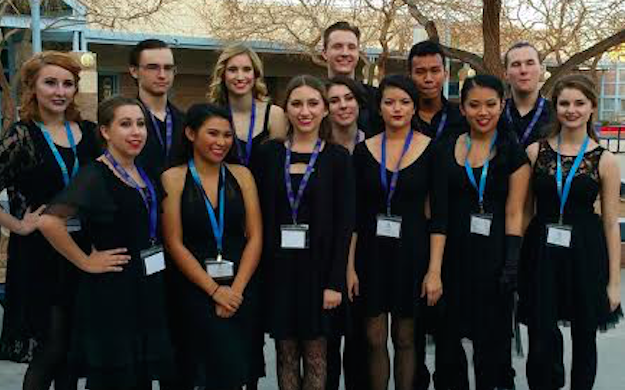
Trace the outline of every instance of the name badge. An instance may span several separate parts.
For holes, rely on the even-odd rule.
[[[281,225],[281,249],[307,249],[309,246],[309,229],[308,225]]]
[[[490,236],[491,227],[493,218],[491,214],[479,213],[481,214],[472,214],[470,224],[470,232],[474,234],[485,236]]]
[[[81,224],[79,219],[74,217],[67,220],[66,223],[67,230],[70,234],[71,233],[77,232],[81,230]]]
[[[568,225],[554,224],[547,224],[547,245],[552,246],[570,248],[572,233],[572,226]]]
[[[140,256],[144,263],[146,276],[150,276],[151,275],[162,271],[166,268],[165,263],[164,253],[162,245],[155,245],[151,247],[140,252]]]
[[[207,273],[215,280],[226,280],[234,278],[234,264],[232,261],[211,259],[206,259],[205,264]]]
[[[377,217],[376,232],[376,236],[380,237],[397,238],[401,238],[401,231],[402,217],[398,216],[388,215],[382,214],[378,214]]]

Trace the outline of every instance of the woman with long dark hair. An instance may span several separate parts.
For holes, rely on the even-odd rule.
[[[263,145],[257,155],[262,163],[253,164],[258,185],[263,213],[263,284],[266,288],[264,308],[270,334],[276,341],[278,382],[281,390],[313,389],[318,390],[324,389],[326,382],[326,340],[330,331],[331,317],[343,298],[348,250],[352,227],[354,192],[350,157],[347,150],[330,142],[331,130],[327,121],[328,105],[325,87],[319,79],[307,75],[294,77],[288,85],[286,93],[286,112],[289,123],[287,141],[271,141]],[[304,373],[300,374],[300,365],[303,360]]]
[[[191,107],[187,112],[182,151],[176,159],[175,166],[164,173],[162,179],[167,196],[163,204],[164,210],[163,225],[165,242],[168,252],[183,276],[176,289],[178,310],[180,314],[181,350],[186,363],[182,375],[191,387],[200,386],[207,389],[229,390],[240,389],[251,378],[255,368],[258,344],[255,339],[259,318],[258,289],[250,285],[260,257],[262,242],[262,224],[255,182],[249,170],[244,166],[224,163],[224,159],[233,145],[234,132],[226,109],[210,104],[199,104]]]

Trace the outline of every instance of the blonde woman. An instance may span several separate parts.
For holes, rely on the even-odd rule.
[[[229,107],[231,114],[236,134],[235,141],[235,151],[238,155],[239,162],[248,166],[253,152],[257,145],[268,138],[283,138],[286,133],[286,121],[283,109],[269,102],[267,89],[264,79],[263,65],[258,55],[251,49],[241,44],[237,44],[225,48],[219,57],[215,66],[209,87],[208,98],[210,102]]]

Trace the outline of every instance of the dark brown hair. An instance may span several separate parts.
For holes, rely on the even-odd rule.
[[[25,62],[21,69],[22,94],[20,112],[21,119],[27,121],[31,120],[36,121],[41,121],[41,117],[36,94],[36,84],[38,79],[39,73],[45,66],[52,65],[60,67],[68,71],[73,75],[76,88],[75,98],[78,91],[79,75],[82,69],[79,63],[70,54],[56,51],[45,51],[35,55]],[[81,116],[74,99],[68,106],[65,113],[66,119],[70,121],[81,121]]]
[[[552,94],[552,100],[554,109],[557,113],[558,98],[564,89],[575,89],[579,91],[588,98],[595,109],[598,107],[598,96],[595,83],[588,77],[580,74],[566,75],[556,82]],[[594,111],[587,122],[587,133],[590,138],[597,142],[599,142],[598,138],[594,130]],[[557,115],[554,115],[554,119],[551,126],[550,136],[555,136],[559,134],[562,128],[561,123],[557,120]]]
[[[300,75],[293,77],[287,85],[285,99],[285,111],[288,111],[288,104],[290,96],[295,89],[303,86],[307,86],[319,92],[326,108],[329,109],[329,102],[327,96],[327,91],[324,84],[320,79],[310,75]],[[319,138],[330,143],[332,140],[332,132],[331,125],[327,116],[322,119],[319,130]],[[293,132],[292,125],[289,120],[287,135],[291,136]]]
[[[358,41],[360,41],[360,32],[359,28],[353,25],[346,21],[340,21],[331,25],[324,30],[323,37],[323,45],[324,49],[327,49],[329,38],[332,32],[337,31],[345,31],[352,32],[356,36]]]

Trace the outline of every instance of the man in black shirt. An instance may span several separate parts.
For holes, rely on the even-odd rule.
[[[419,92],[418,110],[412,121],[413,127],[437,141],[454,138],[466,130],[465,121],[456,103],[449,102],[443,95],[443,85],[448,75],[445,66],[445,56],[440,45],[432,41],[427,40],[416,44],[412,48],[408,57],[408,71]]]
[[[360,48],[359,44],[360,34],[359,28],[344,21],[340,21],[333,24],[324,31],[323,40],[324,48],[322,54],[327,63],[328,79],[339,75],[355,79],[355,71],[358,64],[360,52]],[[378,89],[374,87],[363,83],[362,86],[366,93],[367,102],[360,108],[360,112],[358,120],[358,128],[365,133],[366,139],[382,131],[381,124],[381,120],[378,114],[379,110],[376,106]]]
[[[132,77],[136,80],[138,88],[138,96],[145,114],[146,126],[148,134],[146,144],[137,160],[141,166],[155,175],[159,175],[169,165],[172,146],[181,136],[183,124],[183,113],[168,101],[168,94],[173,85],[176,69],[172,51],[165,42],[155,39],[149,39],[138,43],[130,52],[129,65],[129,71]]]
[[[538,52],[534,46],[526,42],[520,42],[509,48],[504,57],[505,77],[511,89],[511,98],[507,99],[505,109],[500,124],[506,129],[514,133],[519,142],[525,147],[547,135],[552,109],[550,102],[540,96],[539,83],[542,72],[542,67]]]

